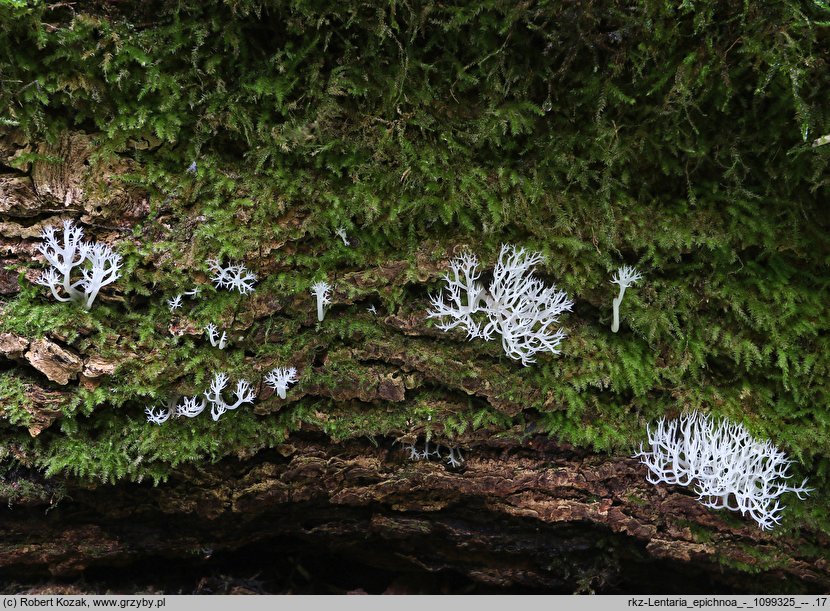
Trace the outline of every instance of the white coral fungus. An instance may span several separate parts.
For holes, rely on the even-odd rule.
[[[222,396],[222,393],[227,386],[229,381],[228,376],[224,373],[216,373],[210,386],[209,390],[204,393],[206,399],[212,405],[211,410],[211,416],[215,422],[228,410],[234,410],[244,403],[252,403],[256,395],[247,381],[243,380],[238,381],[234,394],[236,398],[235,402],[231,404],[227,403]]]
[[[447,462],[450,467],[457,468],[463,465],[464,459],[459,448],[449,447],[449,454],[447,458]]]
[[[231,291],[235,290],[244,295],[254,291],[253,283],[257,280],[256,274],[249,271],[243,264],[230,265],[223,267],[215,258],[208,261],[209,268],[214,275],[211,279],[218,288],[223,288]]]
[[[450,273],[444,275],[447,293],[430,297],[433,309],[428,312],[428,318],[439,318],[438,327],[445,331],[458,327],[464,328],[469,339],[480,338],[490,342],[496,334],[501,336],[503,349],[510,358],[521,361],[525,366],[535,362],[535,354],[539,352],[559,353],[558,345],[566,335],[560,330],[552,330],[562,312],[571,310],[573,302],[568,299],[566,293],[544,283],[532,275],[534,266],[543,260],[543,254],[504,244],[501,248],[499,258],[493,272],[492,280],[486,289],[478,281],[481,276],[478,259],[468,252],[450,261]],[[480,322],[474,317],[480,314],[486,315]]]
[[[206,400],[202,399],[200,403],[197,397],[183,397],[183,404],[177,405],[172,402],[165,407],[160,407],[157,412],[155,408],[146,408],[145,413],[149,422],[160,426],[172,417],[176,418],[183,417],[193,418],[199,415],[206,407]]]
[[[346,229],[344,226],[340,226],[334,231],[335,235],[339,237],[342,241],[345,246],[350,246],[350,242],[347,237]]]
[[[617,269],[610,282],[619,286],[619,294],[613,301],[613,313],[612,332],[617,333],[619,329],[619,307],[622,301],[626,289],[635,282],[639,281],[642,277],[641,273],[636,270],[636,268],[625,265]]]
[[[812,490],[805,487],[806,480],[799,486],[789,486],[786,481],[790,476],[787,471],[792,461],[769,441],[760,441],[751,436],[743,425],[726,420],[716,421],[695,411],[670,421],[660,418],[654,432],[648,430],[649,451],[640,450],[636,455],[652,472],[646,477],[650,483],[663,483],[694,487],[699,502],[710,508],[738,511],[756,521],[761,529],[769,530],[780,523],[783,507],[778,499],[785,493],[794,491],[800,500]]]
[[[153,408],[149,407],[145,409],[145,413],[149,422],[160,426],[168,420],[174,412],[167,407],[160,407],[158,412]]]
[[[414,443],[410,445],[404,445],[403,448],[408,453],[408,457],[410,461],[417,461],[421,460],[421,454]]]
[[[224,330],[220,335],[216,326],[212,322],[205,327],[205,331],[212,346],[223,350],[227,343],[227,335]]]
[[[287,390],[290,385],[294,384],[298,381],[296,369],[292,367],[288,368],[279,367],[274,369],[266,375],[264,379],[267,385],[276,391],[281,399],[285,399]]]
[[[200,402],[198,396],[192,397],[183,397],[183,403],[176,406],[176,417],[184,417],[193,418],[202,413],[207,404],[206,400],[203,397]]]
[[[441,459],[440,451],[440,446],[436,445],[436,450],[430,450],[429,440],[427,439],[424,444],[424,450],[420,454],[420,459],[425,460],[429,460],[432,455],[436,456]]]
[[[182,303],[182,295],[177,295],[167,301],[167,304],[171,312],[172,312],[181,307]]]
[[[321,281],[312,285],[311,290],[312,295],[316,296],[317,302],[317,313],[318,321],[323,321],[325,313],[324,308],[327,305],[331,304],[330,295],[331,285],[325,281]]]
[[[58,240],[55,227],[49,226],[42,230],[42,243],[38,246],[38,250],[52,267],[41,274],[36,283],[49,287],[53,295],[58,301],[65,302],[71,301],[82,304],[85,309],[90,309],[101,288],[120,278],[121,256],[113,252],[109,246],[92,242],[83,242],[83,229],[67,219],[63,224],[62,245]],[[71,274],[73,268],[83,265],[87,261],[91,266],[80,269],[82,278],[72,283]],[[61,294],[61,288],[65,296]]]

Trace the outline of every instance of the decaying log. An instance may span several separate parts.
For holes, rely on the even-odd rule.
[[[384,441],[378,448],[362,441],[336,445],[313,435],[301,435],[276,451],[249,461],[224,461],[213,466],[185,467],[169,482],[156,487],[149,484],[83,485],[68,483],[67,496],[45,513],[30,509],[7,511],[0,532],[0,565],[10,576],[64,578],[99,572],[108,565],[129,569],[155,558],[196,560],[209,573],[210,561],[198,559],[208,554],[232,559],[252,552],[265,542],[273,557],[326,554],[372,571],[391,570],[404,575],[460,573],[472,586],[554,591],[622,591],[636,582],[638,591],[665,592],[723,591],[746,592],[769,588],[818,592],[830,587],[829,567],[802,555],[799,541],[784,542],[747,522],[729,520],[700,506],[686,490],[647,485],[637,460],[590,455],[535,437],[520,445],[491,442],[467,449],[464,467],[455,471],[439,461],[410,462],[399,445]],[[263,570],[278,560],[260,557]],[[750,581],[740,566],[758,571]],[[695,533],[704,526],[709,532],[703,540]],[[53,500],[44,498],[39,506],[48,507]]]

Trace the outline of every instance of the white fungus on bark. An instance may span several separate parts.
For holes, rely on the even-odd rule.
[[[211,323],[205,327],[205,331],[212,346],[223,350],[227,344],[227,335],[225,331],[222,330],[221,337],[215,324]]]
[[[176,406],[176,416],[183,417],[193,418],[201,414],[206,407],[207,403],[206,399],[202,398],[200,402],[198,396],[192,397],[183,397],[183,403]]]
[[[501,336],[503,351],[511,358],[527,366],[535,361],[535,355],[540,352],[559,353],[558,345],[566,336],[561,329],[553,330],[563,312],[572,310],[573,302],[568,299],[566,293],[544,283],[532,275],[535,265],[543,261],[543,254],[504,244],[501,248],[498,261],[492,273],[492,279],[486,289],[480,282],[481,273],[476,255],[465,253],[450,261],[450,273],[444,274],[446,292],[430,298],[433,308],[426,317],[439,319],[438,328],[447,331],[458,326],[466,330],[468,339],[479,338],[489,341],[496,336]]]
[[[464,462],[464,459],[459,448],[449,447],[449,453],[447,458],[447,462],[450,467],[455,468],[461,467]]]
[[[642,275],[633,267],[625,265],[619,268],[610,282],[619,286],[619,294],[613,301],[613,320],[611,329],[613,333],[617,333],[619,329],[619,308],[625,293],[626,288],[641,279]]]
[[[287,390],[290,385],[295,384],[298,380],[295,367],[285,368],[280,367],[274,369],[266,375],[264,379],[267,385],[276,391],[281,399],[285,399]]]
[[[145,412],[148,422],[161,426],[176,412],[168,406],[169,407],[159,407],[157,412],[155,408],[145,408]]]
[[[331,285],[325,281],[319,281],[312,285],[310,293],[316,297],[317,305],[317,317],[318,321],[323,321],[325,314],[325,306],[331,304],[330,295]]]
[[[227,403],[223,398],[222,394],[228,384],[229,380],[228,376],[224,373],[216,373],[208,391],[205,391],[204,396],[211,405],[211,416],[215,422],[228,410],[234,410],[244,403],[252,403],[255,397],[255,395],[249,383],[244,380],[239,380],[233,393],[236,399],[234,403]]]
[[[346,229],[344,226],[340,226],[334,231],[335,235],[339,237],[342,241],[345,246],[350,246],[350,242],[347,237]]]
[[[107,245],[93,242],[83,242],[83,229],[67,219],[63,224],[62,240],[56,234],[56,228],[52,226],[45,227],[41,234],[42,242],[38,247],[39,252],[45,257],[51,268],[43,272],[37,281],[38,284],[49,287],[52,294],[58,301],[80,303],[86,310],[90,309],[101,288],[120,278],[121,256],[116,253]],[[72,282],[72,272],[75,267],[80,268],[81,278]],[[90,264],[86,267],[80,267],[86,263]]]
[[[208,260],[209,269],[214,273],[211,279],[217,288],[223,288],[231,291],[235,290],[244,295],[255,291],[253,284],[257,279],[256,273],[250,272],[243,264],[233,264],[223,267],[215,258]]]
[[[769,441],[760,441],[753,437],[742,424],[724,420],[717,421],[695,411],[674,420],[659,419],[654,431],[647,429],[649,450],[640,449],[636,455],[650,470],[647,480],[654,484],[662,483],[693,487],[700,503],[711,508],[738,511],[756,521],[761,529],[769,530],[780,523],[783,507],[779,499],[785,493],[794,492],[800,500],[811,491],[806,485],[806,478],[800,486],[790,486],[786,480],[792,476],[787,472],[792,461]]]
[[[181,307],[182,303],[182,295],[178,295],[168,300],[167,299],[167,304],[171,312],[172,312]]]
[[[159,407],[157,412],[155,408],[146,408],[145,413],[149,422],[157,425],[161,425],[171,418],[186,417],[193,418],[201,414],[207,404],[206,400],[203,397],[200,402],[198,397],[183,397],[183,402],[177,405],[175,402],[171,402],[165,407]]]

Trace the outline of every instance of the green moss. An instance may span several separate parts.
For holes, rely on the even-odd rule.
[[[10,509],[19,504],[24,504],[32,502],[49,502],[50,507],[56,507],[66,496],[66,490],[59,482],[37,482],[18,477],[4,477],[0,482],[0,499],[4,500]]]
[[[752,574],[758,574],[775,570],[785,568],[791,563],[791,558],[781,555],[773,548],[769,546],[759,546],[740,543],[736,543],[718,555],[718,562],[724,566]],[[781,585],[785,588],[793,588],[792,584],[782,581]]]
[[[30,403],[29,399],[26,397],[24,381],[14,372],[7,371],[0,373],[0,405],[2,409],[0,416],[5,419],[11,424],[27,427],[31,424],[32,416],[24,407]]]
[[[649,504],[647,500],[637,495],[631,493],[627,493],[626,498],[627,502],[642,507],[646,506]]]

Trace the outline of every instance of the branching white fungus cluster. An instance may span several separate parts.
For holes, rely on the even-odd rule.
[[[790,460],[769,441],[760,441],[751,436],[743,425],[726,420],[717,421],[696,411],[671,421],[660,419],[654,431],[648,430],[649,451],[641,449],[636,455],[650,470],[648,482],[693,486],[700,502],[707,507],[718,509],[723,508],[749,515],[765,531],[780,523],[782,507],[779,499],[784,493],[793,492],[801,499],[811,490],[805,487],[806,480],[799,486],[792,486],[787,483]]]
[[[466,253],[450,261],[450,273],[444,275],[446,293],[431,297],[432,308],[427,317],[439,319],[438,327],[445,331],[458,327],[465,329],[469,339],[480,338],[490,342],[496,335],[501,337],[503,350],[512,359],[520,361],[526,366],[536,361],[534,357],[539,352],[559,353],[558,345],[566,337],[562,329],[554,329],[562,312],[570,311],[573,305],[564,291],[557,290],[555,286],[548,286],[532,275],[535,265],[543,261],[543,254],[508,245],[502,245],[498,261],[492,273],[492,280],[486,289],[478,280],[481,276],[478,259],[472,254]]]

